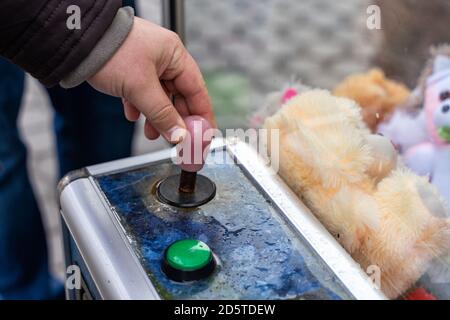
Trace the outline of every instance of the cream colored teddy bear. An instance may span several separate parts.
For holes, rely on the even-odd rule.
[[[268,129],[280,129],[279,149],[280,175],[304,202],[337,240],[365,270],[373,264],[381,269],[381,289],[390,298],[398,297],[413,284],[427,269],[433,259],[447,253],[450,247],[450,221],[441,217],[446,208],[436,190],[429,182],[406,169],[397,157],[397,153],[390,141],[380,135],[372,135],[362,120],[359,106],[351,100],[332,96],[327,90],[311,90],[292,98],[273,116],[266,119],[264,126]]]

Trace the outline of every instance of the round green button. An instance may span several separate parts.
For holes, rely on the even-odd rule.
[[[166,259],[168,264],[172,267],[179,270],[184,271],[195,271],[201,269],[206,266],[210,262],[212,258],[212,254],[210,248],[203,242],[198,240],[192,239],[183,239],[175,242],[168,247],[166,254]]]

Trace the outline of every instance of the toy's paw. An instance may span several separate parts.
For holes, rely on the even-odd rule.
[[[365,240],[367,239],[367,235],[378,230],[380,226],[379,214],[378,213],[379,209],[377,204],[371,196],[356,189],[348,188],[344,187],[329,200],[329,207],[327,207],[327,217],[324,218],[328,229],[340,244],[350,253],[360,250]]]
[[[447,209],[444,201],[438,191],[434,186],[429,183],[422,182],[417,184],[417,189],[418,193],[421,199],[423,204],[433,216],[443,218],[447,218]]]
[[[378,135],[369,135],[367,139],[369,145],[370,145],[374,159],[373,163],[371,165],[368,169],[367,173],[372,177],[379,181],[390,174],[397,166],[397,159],[398,157],[397,152],[394,146],[390,140],[382,136]]]
[[[430,184],[426,178],[418,176],[408,170],[394,170],[390,176],[384,179],[378,184],[375,196],[380,208],[382,225],[376,239],[368,250],[371,257],[371,262],[380,266],[384,271],[383,291],[390,297],[395,297],[401,294],[417,281],[429,268],[433,260],[449,253],[450,239],[450,220],[440,218],[444,205],[435,187]]]

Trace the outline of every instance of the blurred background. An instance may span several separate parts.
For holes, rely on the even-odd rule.
[[[372,1],[350,0],[225,0],[221,1],[199,0],[186,0],[186,40],[188,48],[201,67],[213,100],[215,110],[221,128],[247,128],[249,117],[263,102],[267,94],[284,87],[294,80],[300,80],[306,85],[331,89],[348,75],[358,72],[366,72],[371,66],[381,66],[388,76],[413,88],[428,55],[430,45],[450,40],[448,29],[448,16],[450,5],[447,0],[404,0],[392,1],[384,0]],[[56,191],[57,169],[55,157],[55,140],[52,129],[52,112],[43,89],[35,80],[28,77],[26,93],[20,117],[20,127],[29,149],[29,169],[40,206],[45,215],[53,271],[61,279],[64,275],[64,268]],[[136,130],[133,151],[135,155],[153,151],[166,146],[163,141],[151,142],[144,139],[141,122]],[[141,16],[156,23],[161,23],[161,11],[160,0],[138,0]],[[367,27],[368,7],[374,3],[381,8],[381,29],[373,29]]]

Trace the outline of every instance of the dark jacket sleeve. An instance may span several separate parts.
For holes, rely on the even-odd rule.
[[[56,84],[84,60],[109,27],[122,4],[122,0],[0,0],[0,54],[29,73],[47,86],[52,86]],[[70,30],[67,26],[67,21],[71,14],[66,11],[70,5],[78,5],[81,10],[81,29]]]

